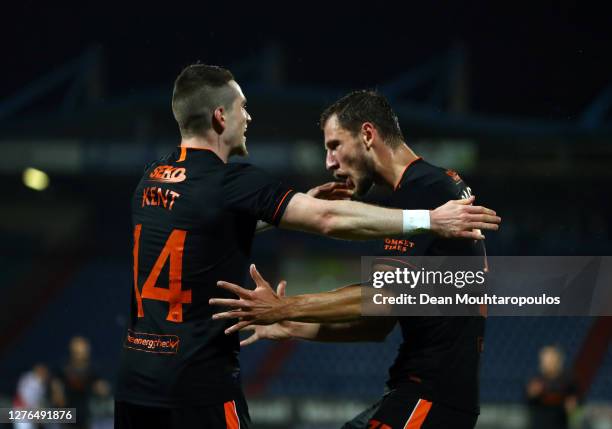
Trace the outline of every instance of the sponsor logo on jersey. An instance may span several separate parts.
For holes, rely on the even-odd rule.
[[[397,251],[405,253],[411,248],[415,247],[415,243],[405,239],[384,238],[384,250],[389,251]]]
[[[182,167],[175,167],[168,165],[162,165],[157,167],[150,173],[149,178],[151,180],[167,183],[174,183],[183,182],[186,178],[186,168]]]
[[[145,352],[167,354],[177,354],[180,341],[179,336],[173,335],[162,335],[138,332],[129,330],[124,344],[124,347]]]

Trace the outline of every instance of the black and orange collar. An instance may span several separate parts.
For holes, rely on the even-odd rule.
[[[393,190],[396,191],[400,188],[401,183],[408,170],[415,162],[423,160],[422,159],[422,157],[417,157],[408,163],[404,169],[400,177]]]

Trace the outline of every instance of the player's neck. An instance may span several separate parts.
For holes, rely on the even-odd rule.
[[[382,184],[392,189],[396,188],[403,176],[407,166],[419,158],[405,143],[401,143],[397,148],[393,149],[389,148],[385,153],[380,161],[379,175],[383,183]]]
[[[209,150],[215,153],[224,163],[228,163],[229,153],[229,149],[220,139],[216,139],[209,136],[203,137],[197,136],[193,136],[195,137],[182,138],[180,145],[182,147],[197,149],[202,149]]]

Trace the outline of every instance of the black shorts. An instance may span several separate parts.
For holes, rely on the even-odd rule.
[[[251,423],[246,402],[242,397],[235,400],[217,404],[202,406],[190,406],[171,408],[153,407],[133,404],[128,402],[116,401],[115,408],[114,425],[115,429],[138,429],[142,428],[151,429],[193,429],[251,429]]]
[[[450,428],[457,429],[473,429],[476,423],[478,415],[473,413],[462,411],[440,404],[429,401],[415,396],[413,392],[407,392],[399,388],[388,392],[382,399],[342,426],[342,429],[446,429]]]

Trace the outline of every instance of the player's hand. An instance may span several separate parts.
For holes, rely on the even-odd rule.
[[[241,347],[252,344],[261,339],[266,339],[278,341],[286,340],[292,338],[292,337],[289,331],[290,321],[285,321],[267,325],[249,325],[239,330],[242,331],[251,331],[254,333],[240,342]]]
[[[476,197],[472,196],[470,198],[461,200],[452,200],[430,212],[430,218],[431,230],[442,237],[447,238],[463,238],[480,240],[485,238],[480,230],[498,230],[501,219],[494,211],[485,207],[472,205]]]
[[[260,274],[253,263],[250,267],[250,274],[256,285],[255,290],[248,290],[232,283],[220,281],[216,284],[240,297],[237,299],[211,298],[208,304],[233,308],[232,310],[214,314],[212,318],[216,320],[223,319],[238,318],[239,322],[230,327],[225,330],[225,334],[230,334],[247,326],[255,324],[260,325],[268,325],[276,322],[282,319],[282,312],[285,302],[284,290],[286,286],[286,281],[281,281],[278,286],[279,290],[284,292],[280,297],[270,286],[270,285]]]
[[[241,347],[252,344],[261,339],[267,339],[279,341],[291,338],[289,327],[291,322],[287,321],[276,323],[269,325],[252,325],[246,326],[240,330],[243,331],[251,331],[254,333],[240,342]],[[280,297],[284,297],[286,292],[286,281],[282,281],[278,284],[276,293]]]
[[[347,200],[351,198],[354,191],[346,186],[345,182],[329,182],[322,185],[312,188],[306,194],[315,198],[329,200]]]

